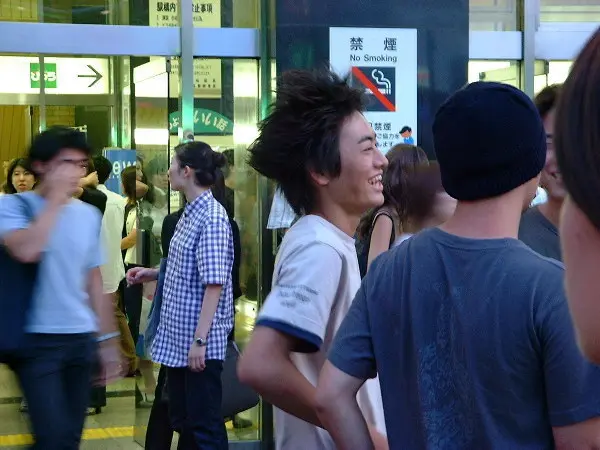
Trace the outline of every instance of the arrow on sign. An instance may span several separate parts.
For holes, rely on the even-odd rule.
[[[95,69],[92,65],[87,65],[88,68],[93,72],[95,73],[91,74],[83,75],[78,75],[79,78],[94,78],[94,79],[88,87],[92,87],[93,86],[102,78],[102,74]]]

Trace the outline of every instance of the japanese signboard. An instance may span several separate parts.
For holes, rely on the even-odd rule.
[[[168,1],[154,0],[150,0],[149,5],[149,26],[163,27],[165,26],[174,27],[179,26],[179,0]],[[192,10],[194,25],[198,27],[213,28],[221,28],[221,0],[204,0],[200,1],[194,0]]]
[[[194,135],[209,134],[233,134],[233,122],[228,118],[212,110],[200,108],[194,108]],[[175,111],[169,115],[169,124],[171,134],[176,134],[180,125],[181,115],[179,111]]]
[[[377,28],[343,28],[330,28],[330,64],[337,73],[343,76],[349,75],[351,84],[364,89],[368,100],[365,114],[377,136],[379,147],[384,154],[393,146],[399,143],[416,144],[417,128],[417,29]]]
[[[44,71],[45,89],[48,94],[63,94],[67,95],[78,94],[109,94],[109,69],[108,58],[66,58],[46,57],[44,63]],[[7,56],[0,56],[0,93],[31,94],[38,94],[41,87],[41,74],[39,58],[35,57]]]
[[[195,98],[221,98],[221,59],[204,59],[194,58],[194,78]],[[149,25],[159,27],[179,27],[179,0],[170,1],[150,0],[149,7]],[[195,27],[212,28],[221,28],[221,0],[194,0],[192,10],[193,19]],[[172,61],[172,75],[176,80],[179,72],[178,59]]]

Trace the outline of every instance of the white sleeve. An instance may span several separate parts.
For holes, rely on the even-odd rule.
[[[297,339],[298,345],[295,351],[302,352],[314,352],[319,350],[323,341],[328,324],[331,310],[339,285],[342,268],[342,259],[338,252],[329,245],[314,241],[292,253],[281,263],[279,272],[275,274],[275,283],[258,317],[257,325],[275,329]]]

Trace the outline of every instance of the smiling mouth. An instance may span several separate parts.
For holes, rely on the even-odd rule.
[[[369,184],[374,185],[374,186],[382,183],[382,174],[378,174],[378,175],[373,177],[368,180]]]

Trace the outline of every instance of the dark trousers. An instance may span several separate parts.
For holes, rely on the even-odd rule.
[[[219,360],[206,360],[206,368],[200,372],[194,372],[187,368],[167,368],[167,382],[169,401],[169,412],[173,429],[180,434],[178,450],[228,450],[228,439],[221,408],[222,400],[222,390],[221,375],[223,368],[223,362]]]
[[[165,388],[167,367],[161,365],[158,376],[157,385],[155,392],[155,396],[148,423],[144,448],[147,450],[170,450],[172,445],[173,431],[170,421],[169,414],[169,408],[168,399],[163,398],[163,392]]]
[[[97,345],[92,334],[30,334],[28,338],[27,346],[20,361],[15,365],[15,370],[20,381],[24,396],[28,404],[28,410],[35,442],[31,449],[48,450],[74,450],[79,449],[90,393],[90,386],[92,375],[92,368],[97,356]]]
[[[134,345],[137,345],[138,339],[142,306],[143,288],[142,284],[127,286],[125,282],[123,282],[123,300],[128,321],[129,328],[133,339]],[[139,266],[137,265],[127,265],[126,270]]]

